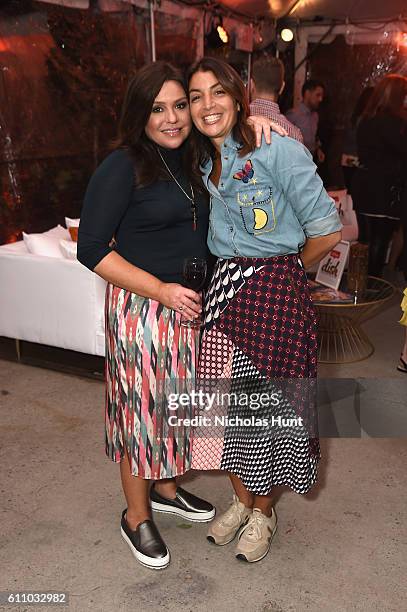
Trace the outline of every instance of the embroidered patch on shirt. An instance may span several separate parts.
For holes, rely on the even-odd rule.
[[[243,225],[247,233],[255,236],[273,231],[276,229],[276,218],[273,199],[272,198],[272,190],[270,186],[261,188],[248,186],[243,188],[243,185],[241,190],[237,192],[237,202],[239,205]]]
[[[234,179],[243,181],[243,183],[248,183],[250,179],[252,179],[254,175],[254,169],[251,160],[248,160],[245,164],[244,169],[243,167],[241,171],[236,172],[233,176]]]

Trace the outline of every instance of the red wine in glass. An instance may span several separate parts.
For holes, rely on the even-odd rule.
[[[199,292],[203,287],[205,282],[207,270],[207,263],[205,259],[194,257],[189,257],[184,260],[183,273],[183,285],[197,292]],[[195,321],[191,321],[181,318],[181,325],[189,327],[199,328],[201,326],[201,322],[199,319]]]
[[[195,257],[191,257],[184,260],[183,275],[183,285],[197,292],[201,290],[205,282],[206,275],[207,269],[207,264],[205,259]]]

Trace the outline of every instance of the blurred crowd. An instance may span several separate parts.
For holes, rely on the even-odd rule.
[[[388,74],[373,87],[366,87],[362,92],[352,113],[350,125],[344,140],[342,166],[344,183],[352,198],[358,221],[360,242],[369,244],[369,274],[384,278],[397,285],[405,284],[407,275],[407,78],[397,74]],[[297,106],[282,114],[277,103],[285,87],[284,66],[278,58],[261,58],[253,63],[251,89],[251,113],[267,116],[286,128],[290,136],[302,142],[309,149],[319,169],[325,160],[325,154],[319,135],[319,108],[325,96],[325,84],[316,80],[307,80],[302,87],[302,100]]]
[[[398,74],[388,74],[373,87],[366,87],[361,93],[353,111],[349,128],[345,136],[341,163],[344,183],[352,199],[357,218],[359,242],[369,245],[368,275],[382,277],[405,292],[401,306],[404,313],[399,323],[406,326],[405,337],[397,369],[407,374],[407,116],[407,78]],[[297,139],[305,145],[312,155],[319,171],[325,160],[325,154],[319,135],[319,108],[324,98],[325,88],[322,82],[315,80],[307,80],[302,87],[302,99],[299,105],[287,111],[286,116],[281,113],[278,101],[285,87],[284,65],[278,58],[262,58],[253,63],[250,114],[267,116],[285,128],[289,136]]]

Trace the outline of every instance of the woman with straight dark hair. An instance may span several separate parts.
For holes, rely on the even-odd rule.
[[[358,155],[360,164],[355,173],[352,181],[351,192],[358,220],[359,230],[359,240],[369,244],[369,274],[381,277],[392,233],[399,227],[401,218],[407,205],[404,200],[407,162],[407,78],[396,74],[391,74],[384,77],[376,86],[362,115],[357,128],[357,139]]]
[[[309,153],[302,144],[293,139],[274,136],[271,146],[256,147],[246,121],[248,110],[244,86],[238,74],[222,60],[204,57],[190,69],[188,82],[191,116],[197,132],[193,134],[195,176],[201,176],[210,194],[209,249],[218,258],[205,301],[205,321],[198,374],[203,389],[218,387],[216,429],[202,425],[193,436],[193,466],[197,469],[222,469],[228,472],[234,491],[232,506],[209,526],[208,539],[218,545],[226,545],[239,533],[236,557],[254,563],[266,555],[278,524],[273,506],[272,487],[285,484],[298,493],[306,493],[316,481],[319,449],[314,400],[316,369],[316,316],[310,297],[304,268],[318,262],[340,239],[341,224],[333,202],[326,192]]]
[[[79,226],[78,260],[107,281],[105,317],[106,335],[106,409],[105,413],[106,453],[115,462],[119,462],[123,489],[127,502],[121,521],[121,533],[139,562],[152,569],[162,569],[170,563],[170,553],[150,515],[150,509],[171,513],[192,521],[208,521],[216,514],[212,505],[177,486],[175,478],[191,468],[190,432],[187,427],[169,425],[166,396],[187,391],[194,378],[200,330],[180,325],[181,315],[190,321],[200,316],[202,299],[198,293],[182,285],[183,260],[192,256],[205,259],[207,255],[208,206],[203,187],[190,176],[188,138],[192,126],[182,73],[166,62],[157,62],[142,68],[130,82],[123,107],[115,151],[108,156],[95,172],[87,189]],[[157,481],[150,490],[150,481]]]
[[[92,176],[86,194],[79,227],[78,260],[107,281],[105,317],[106,341],[106,408],[105,412],[106,454],[120,464],[121,480],[128,507],[122,513],[121,532],[136,558],[147,567],[160,570],[169,564],[170,554],[151,518],[150,510],[174,514],[188,520],[206,523],[216,513],[212,505],[177,486],[175,478],[191,468],[191,444],[190,429],[184,420],[190,417],[189,406],[177,411],[181,424],[173,425],[168,399],[190,391],[194,383],[200,329],[181,325],[181,316],[190,321],[199,318],[201,311],[201,294],[182,285],[183,262],[187,257],[203,259],[207,258],[208,201],[201,179],[191,175],[192,154],[188,139],[192,126],[183,77],[179,70],[165,62],[159,61],[142,68],[130,81],[124,103],[114,152],[109,155]],[[258,136],[263,129],[276,126],[261,118],[256,129]]]

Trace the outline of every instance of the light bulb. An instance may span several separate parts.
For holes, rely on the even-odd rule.
[[[280,37],[281,35],[281,39],[285,42],[290,42],[293,40],[294,36],[294,34],[292,30],[288,28],[284,28],[281,32]]]

